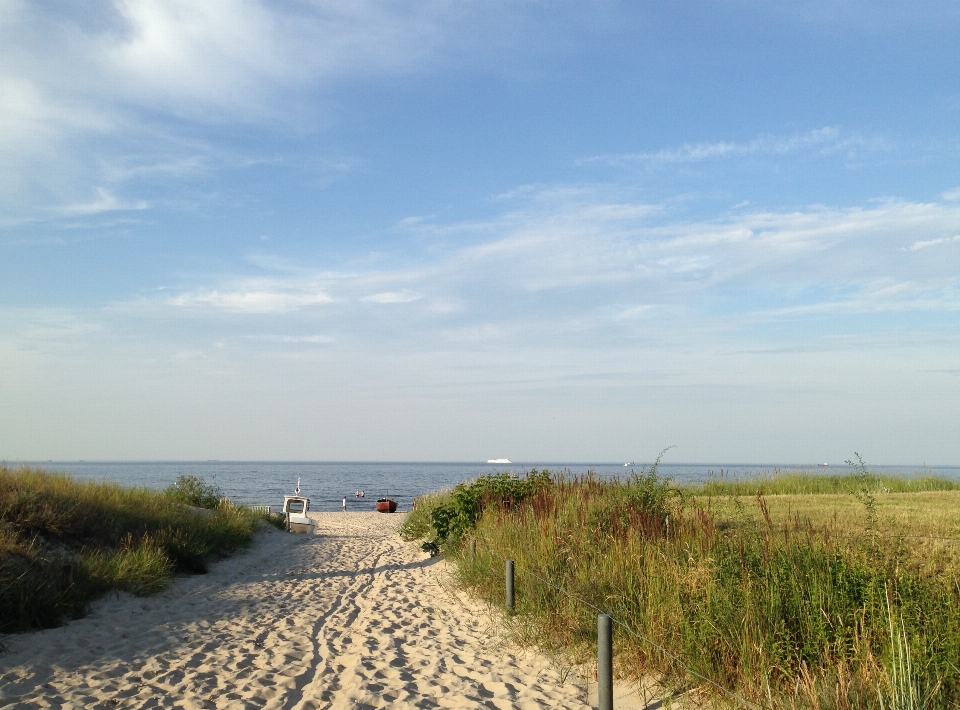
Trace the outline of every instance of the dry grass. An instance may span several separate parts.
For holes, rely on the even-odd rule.
[[[913,493],[876,493],[877,529],[882,532],[951,537],[960,538],[960,491],[932,491]],[[862,532],[868,523],[864,505],[851,494],[767,494],[764,498],[770,514],[776,524],[784,524],[797,515],[817,525],[834,525]],[[738,518],[736,501],[740,503],[749,519],[755,523],[762,519],[762,513],[755,504],[756,495],[743,496],[695,496],[694,500],[701,506],[710,506],[717,515],[733,522]]]

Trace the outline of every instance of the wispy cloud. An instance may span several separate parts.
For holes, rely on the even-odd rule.
[[[262,255],[250,263],[270,271],[271,276],[232,277],[163,299],[167,306],[251,314],[297,315],[321,306],[331,338],[344,331],[360,338],[387,338],[382,319],[390,315],[390,337],[460,341],[481,332],[500,337],[530,328],[541,334],[585,333],[640,328],[639,320],[667,319],[668,330],[688,319],[712,319],[710,303],[724,302],[725,317],[770,319],[827,318],[838,314],[919,311],[955,312],[960,281],[954,265],[926,248],[960,241],[960,206],[953,204],[886,201],[845,208],[812,207],[801,211],[738,210],[707,220],[687,220],[644,204],[619,203],[614,211],[602,190],[576,204],[545,206],[536,198],[488,222],[418,223],[411,239],[455,240],[461,233],[468,237],[459,247],[405,254],[401,264],[379,259],[348,271],[330,271],[321,264],[292,266],[284,259]],[[397,310],[378,307],[392,304],[416,304]]]
[[[362,300],[366,302],[382,304],[388,304],[407,303],[419,300],[423,298],[422,294],[408,291],[388,291],[364,297]]]
[[[270,313],[285,313],[308,307],[313,307],[331,303],[334,299],[324,291],[316,288],[305,288],[292,284],[288,285],[276,282],[267,283],[252,278],[241,290],[199,290],[180,294],[164,300],[167,304],[175,307],[197,309],[210,308],[239,313],[265,314]]]
[[[418,225],[410,243],[436,239],[449,247],[351,264],[351,270],[336,271],[320,260],[290,270],[288,260],[267,257],[242,265],[247,274],[193,276],[196,282],[104,308],[45,314],[0,308],[0,356],[13,366],[0,369],[0,386],[6,397],[27,403],[40,392],[53,404],[80,381],[76,421],[89,417],[91,404],[114,413],[117,401],[147,402],[172,421],[198,413],[177,440],[226,417],[231,435],[283,423],[297,427],[290,444],[334,430],[336,442],[365,437],[370,423],[394,406],[397,437],[417,436],[425,417],[439,410],[426,441],[450,424],[461,428],[463,403],[489,402],[475,421],[517,420],[570,410],[577,416],[564,431],[581,432],[613,411],[609,426],[618,426],[624,412],[654,413],[624,429],[625,440],[666,411],[682,427],[720,392],[729,393],[709,411],[709,426],[731,419],[730,406],[754,410],[758,397],[780,401],[794,392],[799,403],[830,390],[798,418],[815,421],[817,411],[843,411],[844,399],[880,389],[894,377],[921,401],[950,402],[941,376],[923,372],[955,369],[960,291],[955,259],[943,258],[945,247],[900,251],[917,242],[930,242],[960,235],[960,204],[884,201],[846,207],[737,211],[695,221],[669,211],[619,210],[615,221],[602,206],[616,202],[601,188],[554,213],[532,198],[491,219]],[[249,429],[228,419],[252,412]],[[750,426],[767,426],[766,414]],[[669,441],[675,428],[657,434]],[[731,438],[744,421],[739,414]],[[20,420],[8,418],[6,432]]]
[[[322,98],[326,89],[341,81],[367,76],[403,74],[418,69],[440,53],[459,51],[448,30],[472,21],[477,9],[441,1],[409,2],[370,5],[345,2],[278,4],[254,0],[229,0],[213,3],[117,0],[89,5],[83,13],[19,2],[0,4],[3,45],[0,73],[0,206],[11,212],[63,210],[82,205],[84,192],[92,181],[111,187],[140,176],[180,177],[238,162],[194,138],[197,126],[252,125],[278,130],[309,131],[328,120],[332,104]],[[358,162],[352,156],[332,156],[315,170],[331,178],[353,169]]]
[[[933,239],[916,241],[908,247],[904,248],[904,251],[916,251],[927,248],[956,242],[960,241],[960,235],[955,235],[951,237],[944,237]]]
[[[283,344],[328,344],[334,342],[334,339],[323,335],[248,335],[244,338],[251,340]]]
[[[126,201],[119,198],[110,190],[101,187],[96,189],[97,197],[91,201],[83,203],[68,205],[59,210],[65,214],[78,215],[90,215],[118,211],[144,210],[150,206],[145,200]]]
[[[732,142],[726,141],[685,144],[677,148],[666,149],[651,153],[636,153],[594,156],[581,159],[578,164],[585,165],[597,163],[618,166],[645,164],[649,165],[687,163],[762,155],[779,156],[813,150],[820,154],[828,155],[852,148],[868,148],[876,151],[884,145],[880,139],[869,140],[856,136],[844,136],[838,127],[825,127],[804,133],[793,134],[788,136],[762,135],[746,142]]]

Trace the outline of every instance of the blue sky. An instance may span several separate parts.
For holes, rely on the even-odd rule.
[[[960,464],[960,13],[956,3],[722,0],[691,2],[152,2],[34,3],[6,0],[0,11],[0,458],[17,459],[274,459],[627,461],[652,459],[666,445],[677,462],[840,462],[858,451],[871,463]]]

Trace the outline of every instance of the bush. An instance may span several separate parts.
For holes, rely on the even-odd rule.
[[[409,541],[417,540],[435,536],[431,521],[432,512],[436,507],[450,504],[452,491],[446,490],[441,492],[431,493],[420,496],[414,500],[411,509],[406,515],[398,531],[403,539]]]
[[[177,502],[184,504],[207,509],[216,509],[224,498],[222,490],[214,484],[207,484],[202,478],[192,475],[180,475],[164,492],[168,497]]]
[[[551,474],[546,470],[533,469],[522,478],[505,472],[481,476],[472,481],[458,484],[452,491],[439,494],[432,494],[418,498],[400,530],[402,536],[407,540],[422,539],[430,536],[434,538],[424,549],[433,555],[446,546],[457,545],[464,534],[475,526],[484,510],[491,506],[501,509],[511,509],[534,494],[551,486]]]

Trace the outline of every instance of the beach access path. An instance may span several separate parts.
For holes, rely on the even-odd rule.
[[[0,656],[0,708],[403,708],[586,708],[586,696],[573,674],[562,683],[559,671],[543,656],[504,645],[484,607],[455,592],[445,580],[445,562],[427,558],[414,543],[403,542],[395,531],[403,516],[372,513],[311,513],[318,525],[314,535],[295,535],[272,530],[260,532],[252,549],[212,565],[209,574],[180,577],[163,593],[150,597],[112,596],[98,602],[89,616],[61,628],[4,637],[8,651]]]

